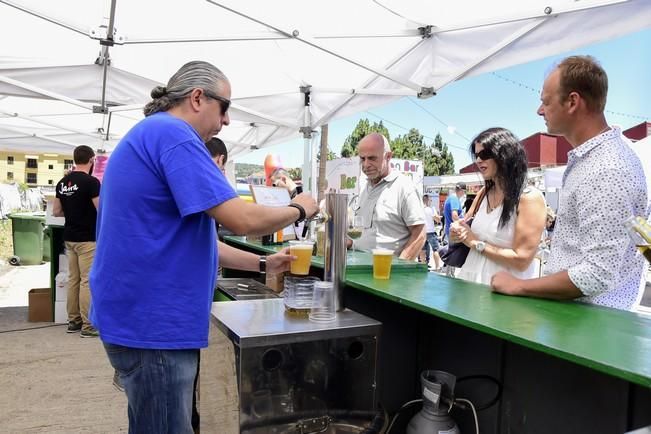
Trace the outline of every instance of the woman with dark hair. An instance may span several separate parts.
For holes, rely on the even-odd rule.
[[[537,277],[539,268],[534,260],[545,224],[546,214],[545,200],[541,192],[534,188],[527,186],[527,159],[525,151],[518,139],[509,130],[502,128],[491,128],[479,134],[471,143],[470,152],[485,182],[485,186],[475,199],[472,228],[464,218],[452,224],[451,241],[463,243],[471,249],[457,277],[479,283],[490,284],[491,277],[498,271],[507,270],[522,278]]]

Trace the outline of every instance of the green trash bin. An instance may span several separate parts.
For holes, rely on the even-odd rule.
[[[15,213],[8,215],[12,220],[12,235],[13,239],[14,255],[9,259],[9,263],[13,265],[37,265],[42,263],[43,257],[43,232],[45,221],[45,214],[41,212],[26,212],[24,213]]]
[[[43,261],[48,262],[51,260],[51,229],[49,226],[45,226],[43,232]]]

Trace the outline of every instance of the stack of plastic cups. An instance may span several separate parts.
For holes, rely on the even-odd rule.
[[[336,318],[335,296],[334,287],[332,282],[315,282],[314,287],[312,304],[309,316],[310,321],[321,323],[333,322]]]

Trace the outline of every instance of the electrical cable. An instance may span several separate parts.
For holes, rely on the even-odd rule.
[[[476,434],[479,434],[478,418],[476,410],[472,402],[466,399],[460,398],[456,398],[455,401],[465,402],[465,403],[469,404],[473,414],[475,423]]]
[[[493,383],[494,383],[497,388],[496,395],[489,401],[485,404],[476,407],[477,411],[481,411],[491,407],[497,403],[501,397],[502,391],[502,386],[500,382],[495,378],[489,375],[480,374],[476,375],[472,375],[461,377],[457,379],[457,385],[465,381],[480,380],[488,380]]]
[[[454,406],[466,411],[467,407],[460,403],[466,403],[470,405],[474,417],[475,423],[476,433],[479,434],[478,419],[477,412],[490,408],[498,402],[501,397],[502,391],[502,385],[496,378],[489,375],[482,374],[470,375],[458,378],[456,382],[458,384],[468,381],[479,380],[487,380],[493,383],[496,387],[497,391],[494,397],[486,403],[480,406],[475,407],[469,399],[459,398],[454,398]],[[398,409],[392,419],[385,433],[390,434],[396,422],[403,412],[405,410],[415,404],[423,402],[423,399],[416,399],[407,402]]]
[[[398,418],[402,412],[402,411],[411,406],[417,403],[419,403],[423,401],[422,397],[421,399],[417,399],[415,400],[409,401],[401,406],[397,411],[392,419],[390,424],[385,433],[386,434],[390,434],[392,428]]]
[[[540,89],[536,89],[532,87],[502,75],[495,72],[491,72],[490,74],[506,82],[514,85],[528,90],[534,93],[539,95],[542,91]],[[635,119],[645,120],[645,121],[649,119],[649,117],[639,115],[620,112],[609,110],[604,110],[604,112],[609,113],[613,115]]]
[[[382,121],[395,126],[402,129],[406,131],[409,131],[414,128],[407,128],[390,120],[380,116],[376,114],[369,111],[366,111],[366,113],[381,120]],[[431,137],[424,134],[420,134],[424,137],[432,141],[436,140],[435,139]]]
[[[16,329],[0,331],[0,334],[5,333],[17,332],[34,330],[47,328],[54,327],[58,327],[68,325],[66,324],[55,324],[51,325],[41,326],[20,329]]]
[[[448,129],[452,126],[445,122],[440,118],[435,115],[430,111],[427,109],[422,105],[418,103],[411,98],[408,98],[408,101],[420,108],[423,111],[429,115]],[[456,130],[454,134],[456,134],[467,142],[471,141],[472,140],[462,134],[457,130]]]

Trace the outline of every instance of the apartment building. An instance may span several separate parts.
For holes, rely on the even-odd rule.
[[[64,171],[70,169],[73,164],[72,155],[66,155],[46,153],[42,154],[28,154],[11,151],[2,151],[0,154],[0,182],[13,182],[24,183],[31,187],[42,186],[53,186],[63,177]]]

